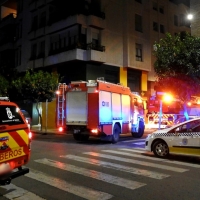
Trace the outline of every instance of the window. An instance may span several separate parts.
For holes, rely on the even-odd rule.
[[[39,58],[46,56],[45,55],[45,41],[42,41],[40,44],[40,51],[38,57]]]
[[[38,26],[38,16],[34,16],[32,22],[32,30],[37,30]]]
[[[18,0],[17,3],[17,13],[18,13],[22,12],[23,8],[23,0]]]
[[[83,27],[82,26],[81,31],[80,41],[82,44],[86,44],[87,34],[87,29]]]
[[[181,14],[179,17],[180,21],[180,26],[187,26],[186,18],[185,15]],[[188,21],[189,21],[189,20],[188,19]]]
[[[37,44],[33,44],[31,47],[31,59],[30,57],[31,60],[36,58],[37,54]]]
[[[159,11],[161,14],[164,14],[164,7],[162,6],[160,6]]]
[[[46,24],[46,12],[42,12],[44,13],[41,13],[40,18],[40,28],[45,26]]]
[[[99,45],[99,33],[93,32],[92,33],[92,44],[96,47],[100,46]]]
[[[16,67],[21,65],[21,46],[20,46],[16,49],[15,54],[15,65]]]
[[[50,42],[50,51],[51,53],[55,53],[58,52],[59,48],[60,50],[60,40],[59,35],[55,35],[51,37]]]
[[[142,20],[142,16],[135,14],[135,30],[141,32],[143,31]]]
[[[153,30],[158,32],[158,23],[157,22],[153,22]]]
[[[22,38],[22,21],[20,20],[16,27],[16,39]]]
[[[177,26],[178,26],[178,16],[176,15],[174,15],[174,25]]]
[[[137,44],[136,42],[136,61],[142,61],[142,45],[141,44]]]
[[[24,122],[22,118],[21,117],[20,113],[18,111],[17,107],[12,105],[1,105],[0,108],[0,114],[1,112],[0,119],[0,125],[4,125],[4,126],[6,125],[11,126],[15,125],[24,124]]]
[[[153,10],[157,11],[158,10],[158,6],[156,2],[153,2]]]
[[[160,24],[160,31],[161,33],[165,33],[164,26],[165,25]]]

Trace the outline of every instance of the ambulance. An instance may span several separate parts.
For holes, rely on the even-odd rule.
[[[147,136],[145,143],[145,147],[146,151],[148,151],[153,152],[156,157],[164,158],[171,154],[189,156],[195,156],[200,157],[200,118],[195,118],[190,120],[189,120],[173,126],[169,128],[158,130]]]
[[[30,158],[31,146],[31,139],[32,135],[25,119],[18,106],[14,103],[3,97],[0,97],[0,114],[1,112],[0,119],[0,185],[10,184],[12,179],[16,178],[25,174],[29,172],[29,169],[26,167],[24,167],[28,162]]]

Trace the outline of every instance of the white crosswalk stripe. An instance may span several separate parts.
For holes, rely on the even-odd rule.
[[[41,163],[64,170],[82,175],[88,177],[106,182],[120,186],[130,189],[135,190],[133,189],[139,188],[146,185],[146,184],[122,178],[104,173],[93,170],[90,170],[85,168],[79,167],[72,165],[63,163],[48,159],[37,159],[39,160],[35,160],[35,162]]]
[[[175,161],[164,159],[153,157],[145,157],[145,159],[148,159],[162,162],[167,163],[180,165],[187,166],[195,168],[200,168],[200,165],[196,164],[186,163],[185,162]],[[136,153],[140,153],[144,154],[145,152],[144,150],[140,150],[130,149],[120,148],[119,150],[131,152]],[[139,157],[141,157],[140,155]]]
[[[0,187],[3,188],[6,190],[6,194],[4,195],[3,196],[11,200],[15,199],[18,200],[44,200],[44,199],[22,188],[18,187],[11,183],[10,185],[2,186]]]
[[[94,200],[102,200],[100,199],[106,200],[112,198],[112,195],[102,192],[98,191],[78,185],[74,185],[65,181],[52,176],[46,174],[42,172],[32,169],[29,170],[31,171],[27,174],[25,176],[36,180],[47,184],[53,186],[62,190],[76,195],[87,199]],[[45,160],[47,160],[46,158]]]
[[[168,166],[155,163],[153,163],[142,161],[132,159],[128,158],[124,158],[116,156],[114,156],[106,154],[90,152],[86,152],[83,154],[85,154],[98,157],[106,158],[116,160],[118,161],[131,163],[145,166],[157,168],[163,169],[171,171],[180,172],[184,172],[189,170],[187,169],[186,169],[175,167]],[[105,152],[113,153],[123,155],[127,155],[123,152],[118,152],[111,150],[102,150]],[[140,158],[142,157],[138,155],[127,154],[130,156],[137,157],[139,156]]]
[[[83,162],[90,164],[96,165],[113,169],[126,172],[132,173],[138,175],[144,176],[156,179],[162,179],[168,177],[169,177],[169,175],[160,173],[147,170],[139,169],[140,168],[129,167],[124,165],[116,164],[108,162],[96,160],[97,159],[86,158],[78,156],[72,155],[65,155],[67,156],[62,156],[62,157],[78,161]]]
[[[101,153],[95,152],[84,152],[80,155],[76,155],[68,154],[60,156],[60,158],[64,158],[76,162],[76,165],[72,165],[67,162],[67,163],[49,159],[45,158],[34,160],[35,162],[55,168],[59,170],[65,171],[87,177],[97,181],[100,181],[132,190],[140,188],[146,185],[145,181],[143,182],[138,182],[134,177],[134,181],[128,178],[124,178],[99,171],[78,166],[77,162],[90,164],[91,166],[95,166],[94,165],[115,170],[133,174],[144,177],[149,178],[160,180],[171,176],[172,175],[154,171],[150,168],[156,168],[160,170],[182,173],[190,170],[180,167],[184,166],[196,168],[200,168],[200,165],[196,164],[162,159],[151,156],[146,155],[144,150],[133,149],[123,148],[119,148],[114,150],[101,150]],[[31,168],[29,173],[25,175],[26,177],[51,186],[61,190],[72,194],[85,199],[92,200],[107,200],[115,197],[113,195],[103,191],[102,187],[101,189],[102,191],[88,187],[84,186],[81,182],[77,184],[66,181],[58,178],[46,173]],[[40,196],[17,186],[13,184],[0,187],[6,191],[1,195],[10,200],[46,200]],[[139,165],[139,167],[131,166],[132,165]],[[116,163],[112,161],[118,161]],[[146,169],[149,167],[150,169]]]

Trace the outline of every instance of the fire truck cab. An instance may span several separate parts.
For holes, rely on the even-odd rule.
[[[145,128],[144,119],[144,108],[142,98],[135,93],[132,93],[128,87],[125,87],[119,84],[115,84],[99,80],[90,80],[88,81],[74,81],[69,85],[59,84],[57,99],[57,127],[66,127],[66,129],[72,131],[75,140],[80,141],[87,140],[91,136],[99,137],[103,140],[108,140],[116,143],[119,139],[119,135],[123,133],[130,133],[131,131],[133,137],[142,137]]]

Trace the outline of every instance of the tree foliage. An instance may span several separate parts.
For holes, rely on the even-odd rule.
[[[184,33],[173,36],[171,34],[167,33],[165,38],[154,44],[154,54],[156,58],[156,63],[155,61],[154,67],[155,71],[159,78],[160,77],[171,76],[175,76],[181,74],[192,76],[197,75],[200,70],[200,37],[191,36],[189,33]]]
[[[40,112],[39,111],[39,102],[47,102],[45,101],[51,102],[55,95],[55,90],[57,89],[59,77],[58,74],[55,74],[46,72],[39,70],[41,71],[36,72],[31,69],[31,70],[26,71],[25,75],[13,81],[12,82],[13,87],[20,93],[23,99],[27,102],[37,103],[36,104],[36,108],[40,119],[41,125],[41,130],[42,128],[42,116]]]
[[[12,80],[12,84],[21,94],[24,100],[26,100],[35,103],[40,102],[44,102],[47,100],[50,102],[53,98],[55,94],[55,91],[58,85],[58,74],[55,74],[42,71],[34,72],[31,68],[31,70],[26,71],[25,75],[13,81]]]
[[[173,96],[181,100],[182,102],[185,117],[188,119],[188,116],[186,103],[190,100],[192,96],[200,96],[200,38],[198,37],[192,36],[188,33],[181,33],[177,35],[173,36],[167,33],[165,38],[161,39],[160,41],[155,43],[154,48],[154,54],[156,58],[156,62],[154,64],[154,68],[157,75],[157,79],[155,83],[155,87],[157,91],[160,90],[160,91],[169,92],[173,94]]]
[[[154,65],[154,68],[157,75],[157,79],[155,83],[157,90],[162,90],[167,92],[171,92],[172,94],[176,96],[184,102],[188,101],[192,95],[200,95],[200,38],[192,36],[188,33],[180,34],[173,36],[167,33],[165,38],[161,39],[160,41],[155,43],[154,48],[154,54],[156,58],[156,61]]]
[[[0,96],[8,96],[9,83],[7,79],[0,75]]]

